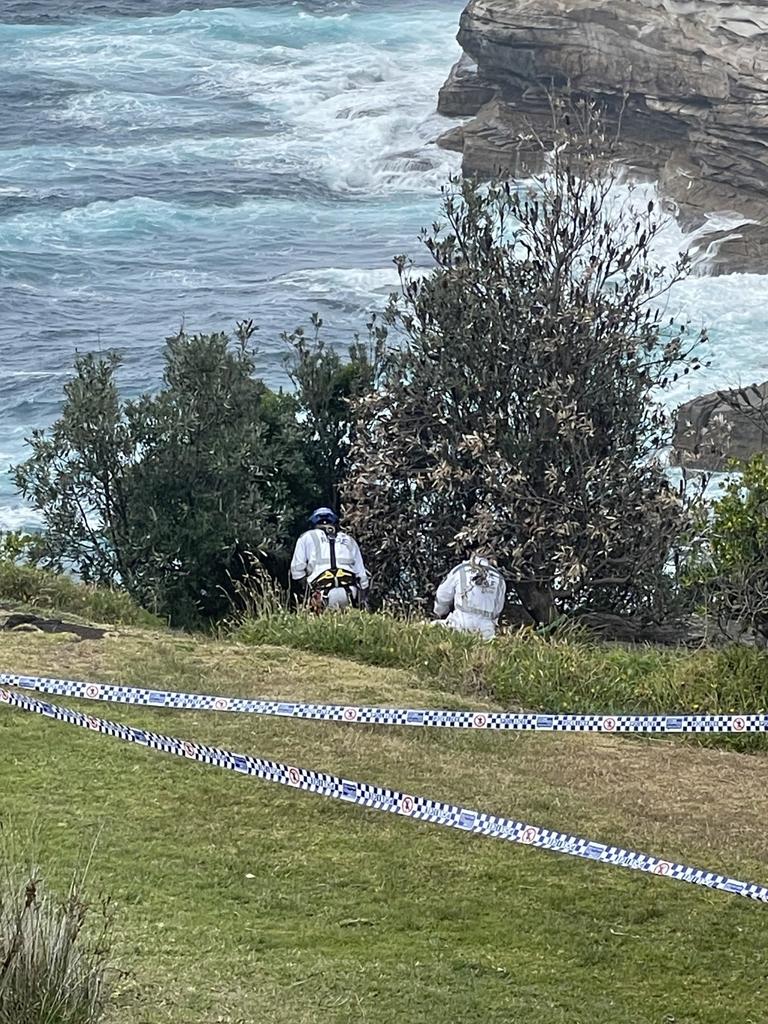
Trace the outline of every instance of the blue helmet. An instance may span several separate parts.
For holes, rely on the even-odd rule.
[[[322,525],[331,525],[335,526],[338,522],[339,518],[333,510],[327,507],[320,507],[313,512],[309,518],[309,522],[315,527]]]

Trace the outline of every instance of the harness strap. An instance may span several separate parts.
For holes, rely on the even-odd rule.
[[[355,574],[343,568],[336,568],[335,570],[331,569],[326,570],[313,580],[310,585],[312,590],[325,591],[340,587],[347,589],[357,586],[358,580]]]

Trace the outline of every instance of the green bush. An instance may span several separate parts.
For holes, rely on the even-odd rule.
[[[245,620],[237,629],[236,637],[245,643],[278,645],[343,657],[374,665],[408,670],[444,691],[453,691],[465,698],[475,694],[492,698],[506,708],[554,712],[593,713],[760,713],[768,710],[768,657],[754,649],[733,646],[719,650],[662,649],[601,644],[574,630],[562,636],[542,637],[529,630],[499,636],[491,643],[422,622],[405,623],[384,614],[367,615],[353,612],[342,615],[313,616],[282,613]],[[768,737],[764,735],[700,738],[700,742],[714,742],[744,750],[768,748]]]
[[[109,902],[90,903],[84,891],[85,873],[81,872],[74,877],[65,896],[60,899],[47,890],[34,866],[26,868],[9,851],[9,842],[2,843],[3,858],[0,868],[0,1024],[96,1024],[103,1019],[109,1001],[113,972],[110,963],[109,939],[111,926]]]
[[[371,390],[383,363],[387,331],[373,320],[368,325],[368,345],[357,339],[347,349],[347,359],[343,359],[338,350],[327,344],[321,334],[324,321],[315,313],[310,319],[309,331],[299,327],[281,337],[289,347],[286,367],[294,388],[309,460],[314,469],[317,484],[316,505],[329,505],[337,509],[340,498],[340,488],[347,475],[347,465],[350,449],[356,434],[352,403]]]
[[[288,370],[297,388],[295,396],[272,390],[256,376],[256,360],[249,341],[255,329],[251,322],[238,324],[236,344],[223,333],[189,336],[183,332],[167,340],[162,387],[134,401],[122,401],[117,384],[118,356],[79,355],[73,377],[67,382],[61,417],[47,432],[35,431],[29,441],[31,456],[14,470],[18,489],[43,516],[45,526],[33,554],[46,568],[73,568],[85,582],[127,590],[138,603],[180,626],[198,626],[226,616],[242,591],[237,584],[262,565],[287,583],[287,558],[310,509],[336,496],[352,431],[349,401],[373,379],[376,345],[382,345],[381,333],[372,328],[372,349],[356,342],[345,361],[319,339],[320,319],[314,318],[315,335],[308,337],[300,329],[284,338],[292,349]],[[18,543],[13,539],[7,554],[18,554]]]
[[[306,461],[295,399],[272,391],[255,376],[255,358],[248,342],[253,325],[241,325],[238,345],[222,334],[188,336],[183,332],[167,341],[162,388],[134,401],[122,401],[117,384],[118,356],[78,356],[74,376],[66,385],[62,415],[47,433],[36,431],[30,440],[31,456],[14,471],[18,487],[44,517],[46,545],[52,567],[72,566],[85,582],[123,587],[143,606],[183,626],[226,613],[230,580],[264,549],[277,548],[291,539],[313,496],[313,474]]]
[[[722,497],[714,503],[710,516],[701,518],[690,569],[691,582],[704,598],[724,631],[734,637],[751,631],[762,645],[768,644],[768,460],[762,455],[757,455],[743,467],[743,475],[727,483]]]

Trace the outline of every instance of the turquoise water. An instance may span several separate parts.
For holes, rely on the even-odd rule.
[[[417,231],[435,217],[437,189],[457,166],[456,158],[437,149],[433,141],[450,124],[434,114],[437,92],[459,50],[454,40],[463,0],[336,0],[208,2],[172,0],[0,0],[0,529],[31,521],[4,469],[23,456],[24,436],[52,421],[75,350],[117,348],[125,357],[123,384],[132,395],[158,381],[161,341],[184,321],[190,330],[228,329],[241,317],[259,323],[261,370],[271,384],[285,383],[279,335],[319,310],[340,343],[364,327],[368,311],[381,308],[396,279],[391,260],[399,252],[418,253]],[[681,381],[671,401],[717,386],[768,378],[768,276],[740,275],[715,279],[699,278],[675,288],[668,305],[713,329],[713,367],[705,374]],[[662,255],[673,255],[686,241],[672,223],[662,239]]]
[[[434,217],[437,191],[457,161],[433,145],[448,123],[434,115],[437,91],[459,50],[454,40],[462,4],[453,0],[363,0],[359,2],[191,3],[126,0],[5,0],[0,7],[0,201],[0,467],[22,457],[24,435],[52,421],[75,350],[117,348],[125,357],[125,390],[133,394],[157,382],[161,341],[184,321],[189,329],[228,329],[241,317],[257,321],[263,375],[272,383],[285,383],[279,334],[320,310],[335,338],[346,342],[365,325],[367,311],[381,307],[396,279],[391,258],[402,251],[417,252],[417,231]],[[0,528],[29,520],[6,475],[0,475]]]

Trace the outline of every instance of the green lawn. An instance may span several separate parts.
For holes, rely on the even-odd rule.
[[[44,862],[61,877],[100,830],[95,869],[99,885],[118,901],[118,961],[128,972],[109,1024],[299,1024],[303,1022],[540,1024],[764,1024],[768,1016],[768,908],[736,897],[438,828],[342,804],[134,747],[0,706],[0,816],[18,828],[38,827]],[[768,758],[750,755],[671,741],[599,736],[463,734],[101,706],[82,702],[87,711],[176,735],[504,814],[768,883]],[[0,634],[1,669],[239,695],[456,706],[468,703],[403,669],[385,669],[273,646],[249,647],[125,628],[100,642],[30,634]]]

